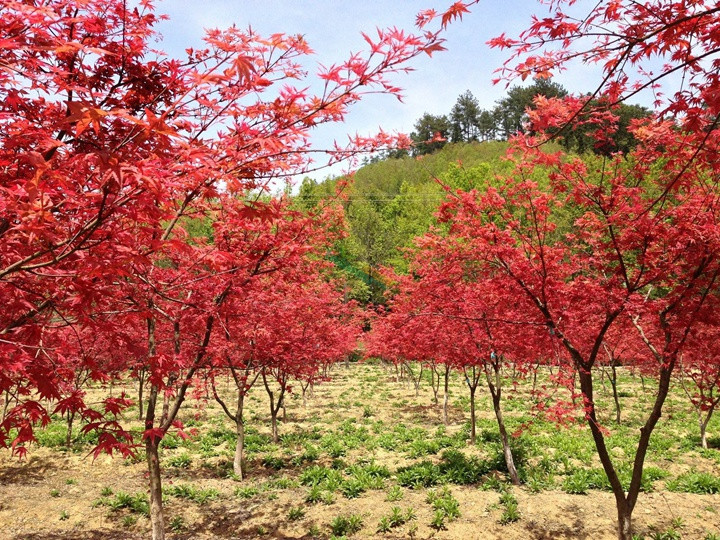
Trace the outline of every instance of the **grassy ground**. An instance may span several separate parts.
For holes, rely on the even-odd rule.
[[[469,445],[469,396],[459,377],[452,379],[450,425],[443,425],[441,408],[433,403],[429,384],[424,383],[417,398],[413,386],[395,380],[395,371],[367,363],[336,367],[331,381],[317,387],[306,408],[297,394],[288,398],[286,419],[280,423],[281,440],[276,444],[270,440],[268,401],[262,387],[253,392],[247,406],[247,478],[239,483],[232,476],[233,428],[214,402],[191,401],[182,416],[187,428],[198,433],[186,440],[174,435],[167,437],[162,454],[168,528],[174,538],[497,538],[509,539],[558,538],[614,539],[614,501],[595,453],[590,433],[582,422],[562,429],[529,414],[529,381],[508,394],[504,407],[510,431],[521,431],[512,441],[524,484],[519,489],[507,483],[497,429],[487,393],[479,393],[478,443]],[[0,538],[146,538],[149,530],[144,457],[132,460],[87,457],[91,441],[76,437],[72,450],[63,449],[66,431],[61,420],[42,432],[24,463],[5,455],[0,458]],[[682,391],[675,387],[651,442],[641,494],[634,516],[639,539],[720,539],[720,423],[716,418],[709,427],[711,449],[701,450],[695,415]],[[653,383],[621,373],[623,424],[616,425],[609,386],[597,389],[613,457],[627,480],[641,420],[649,407]]]

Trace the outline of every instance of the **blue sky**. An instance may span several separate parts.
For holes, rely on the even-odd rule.
[[[373,134],[381,127],[387,131],[411,132],[416,120],[425,112],[436,114],[447,114],[459,95],[469,89],[484,108],[491,108],[506,92],[504,84],[493,85],[494,72],[507,57],[507,52],[490,49],[485,42],[503,32],[514,37],[529,24],[531,14],[544,14],[548,9],[536,0],[490,0],[475,6],[470,14],[450,26],[446,36],[447,51],[436,53],[430,58],[424,55],[413,62],[414,73],[396,75],[392,82],[404,89],[403,103],[388,95],[370,95],[354,108],[344,124],[320,128],[313,138],[318,144],[326,146],[331,140],[346,141],[348,133]],[[256,32],[265,35],[281,32],[288,34],[303,34],[315,53],[314,61],[327,65],[341,61],[351,53],[368,47],[359,32],[393,26],[413,31],[416,13],[431,7],[441,10],[450,4],[450,0],[339,0],[335,1],[307,0],[165,0],[157,4],[157,12],[169,14],[170,19],[159,26],[163,39],[159,47],[170,55],[182,57],[185,48],[200,45],[205,28],[222,28],[235,24],[242,29],[251,25]],[[591,76],[592,68],[580,68],[555,79],[573,92],[589,91],[598,78]],[[335,168],[311,176],[320,178],[336,172]]]

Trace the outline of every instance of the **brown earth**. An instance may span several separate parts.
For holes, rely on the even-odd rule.
[[[307,486],[263,490],[251,499],[242,499],[233,494],[238,486],[262,486],[274,473],[261,466],[258,459],[251,459],[248,478],[241,483],[222,477],[215,466],[227,461],[231,449],[219,448],[220,457],[205,458],[194,452],[189,469],[165,468],[164,486],[187,483],[202,489],[216,488],[221,496],[202,505],[175,497],[167,497],[166,522],[182,517],[182,528],[169,534],[169,538],[309,538],[313,525],[324,539],[330,536],[328,524],[338,515],[361,514],[365,525],[354,538],[518,539],[615,539],[615,513],[612,493],[591,490],[587,495],[571,495],[557,489],[533,493],[525,487],[512,488],[521,516],[517,522],[500,525],[499,493],[472,486],[449,486],[460,504],[461,518],[447,523],[447,529],[438,531],[430,527],[433,511],[426,500],[427,490],[403,489],[404,497],[395,503],[386,501],[387,490],[368,491],[355,499],[347,499],[337,492],[333,504],[306,504]],[[23,462],[5,452],[0,455],[0,539],[131,539],[149,537],[148,518],[125,510],[114,511],[96,504],[104,488],[131,493],[147,493],[144,463],[102,456],[93,461],[87,446],[81,452],[33,446]],[[377,366],[353,365],[348,369],[338,366],[333,380],[318,387],[305,409],[296,395],[288,404],[288,419],[280,425],[281,434],[316,427],[329,431],[346,418],[383,420],[389,428],[400,421],[432,430],[442,424],[440,408],[431,404],[432,393],[425,385],[417,398],[413,388],[393,380],[393,373]],[[676,526],[684,539],[704,539],[708,533],[720,534],[720,496],[670,492],[661,488],[641,495],[634,514],[634,526],[644,536]],[[346,462],[369,457],[392,470],[412,462],[406,454],[376,448],[370,451],[354,450],[343,458]],[[694,454],[663,463],[662,456],[654,456],[655,463],[677,474],[694,468],[720,474],[719,462],[702,459]],[[378,521],[394,506],[414,509],[417,519],[388,533],[376,533]],[[247,419],[263,433],[268,433],[266,395],[258,387],[250,400]],[[213,402],[204,407],[191,404],[185,417],[196,416],[206,421],[219,418],[220,411]],[[465,418],[462,403],[454,402],[448,434],[457,431]],[[292,507],[303,507],[305,516],[294,522],[287,515]],[[164,459],[189,451],[180,448],[163,451]],[[485,400],[481,406],[481,417],[493,417]],[[296,479],[302,469],[287,469],[283,475]],[[463,396],[463,390],[455,380],[452,397]],[[318,463],[330,464],[325,455]],[[681,409],[681,401],[669,406]]]

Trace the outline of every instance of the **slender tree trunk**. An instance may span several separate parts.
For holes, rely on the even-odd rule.
[[[3,408],[2,419],[3,423],[5,421],[7,417],[7,413],[9,406],[11,398],[11,396],[9,390],[6,390],[4,394],[4,399]]]
[[[152,540],[165,540],[164,523],[164,514],[162,504],[162,491],[159,456],[159,440],[147,437],[145,447],[149,474],[150,488],[150,512],[152,536]]]
[[[701,441],[701,445],[703,449],[708,449],[707,432],[707,427],[713,415],[716,406],[717,406],[719,398],[717,400],[713,401],[709,409],[705,412],[705,416],[703,420],[702,410],[698,410],[699,420],[699,424]]]
[[[572,386],[572,401],[574,406],[577,404],[576,399],[577,395],[576,391],[577,381],[578,376],[577,375],[577,370],[573,373]]]
[[[269,398],[270,403],[271,425],[271,434],[273,442],[276,443],[279,441],[277,424],[277,416],[281,406],[282,406],[284,397],[284,385],[281,385],[281,390],[276,403],[274,393],[271,389],[264,371],[262,375],[264,385]]]
[[[139,372],[138,393],[138,402],[139,414],[138,419],[143,421],[144,415],[144,392],[145,378],[146,370],[142,368]]]
[[[437,371],[437,366],[433,363],[431,371],[431,385],[433,393],[433,401],[437,406],[438,402],[438,397],[440,381],[439,373]]]
[[[470,386],[470,405],[471,427],[471,444],[474,445],[476,444],[476,421],[475,402],[475,398],[476,386]]]
[[[67,419],[67,431],[65,444],[66,448],[71,449],[72,440],[73,422],[74,422],[75,412],[69,412]]]
[[[153,540],[165,540],[164,525],[164,516],[162,502],[162,493],[161,474],[159,456],[159,446],[161,438],[152,435],[145,437],[145,446],[150,486],[150,515]],[[146,430],[151,430],[155,428],[155,413],[159,391],[157,385],[151,384],[146,413],[144,421]],[[147,319],[148,335],[148,354],[150,358],[156,354],[155,320],[152,315]]]
[[[421,363],[419,368],[419,372],[416,380],[413,376],[413,382],[415,389],[415,397],[419,397],[419,391],[421,383],[423,371],[424,369],[423,364]]]
[[[274,397],[272,393],[270,393],[270,403],[271,425],[271,435],[273,443],[277,443],[279,439],[278,437],[277,420],[277,410],[274,405]]]
[[[511,481],[515,485],[520,485],[520,479],[515,465],[511,447],[509,443],[509,439],[504,422],[499,402],[495,403],[493,399],[495,412],[500,434],[506,464]]]
[[[236,423],[236,433],[237,437],[233,465],[234,474],[242,481],[244,478],[243,472],[244,452],[244,441],[245,437],[244,428],[244,420],[243,416],[244,408],[244,394],[239,391],[237,403],[237,409],[235,417]]]
[[[701,418],[699,423],[701,442],[701,447],[704,449],[708,449],[706,430],[709,419],[709,416],[704,422]]]
[[[181,353],[180,322],[176,320],[173,324],[173,331],[174,335],[173,339],[174,343],[174,352],[177,358]],[[161,423],[165,423],[168,417],[171,398],[166,390],[163,395],[163,406],[162,410]],[[168,377],[168,381],[166,387],[171,388],[177,380],[179,376],[172,374]]]
[[[520,485],[520,479],[515,464],[501,408],[502,388],[502,382],[499,363],[498,359],[492,366],[494,374],[495,381],[491,380],[491,375],[486,365],[485,371],[488,387],[490,391],[495,415],[503,448],[503,452],[506,464],[511,481],[515,485]]]
[[[621,422],[621,409],[617,387],[617,374],[615,362],[613,361],[611,364],[611,376],[610,380],[612,388],[613,393],[613,397],[615,405],[616,415],[616,422],[619,426]]]
[[[449,403],[449,377],[450,369],[448,365],[446,365],[444,375],[444,390],[443,413],[443,417],[444,425],[448,426],[449,422],[449,413],[448,409]]]

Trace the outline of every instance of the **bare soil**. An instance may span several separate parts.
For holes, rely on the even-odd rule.
[[[449,486],[460,505],[461,516],[439,531],[429,527],[434,512],[426,500],[427,489],[404,489],[401,501],[387,502],[387,489],[366,492],[351,500],[337,493],[332,504],[306,504],[307,486],[294,486],[284,489],[261,489],[270,478],[281,477],[296,479],[307,464],[275,472],[261,465],[261,455],[250,455],[247,480],[239,483],[217,472],[231,460],[232,449],[222,445],[217,456],[208,457],[182,447],[163,451],[163,461],[182,454],[189,454],[192,462],[188,468],[165,467],[164,487],[186,483],[201,489],[215,488],[221,495],[203,505],[177,497],[168,497],[165,506],[168,526],[174,518],[176,531],[169,531],[169,538],[205,539],[216,538],[305,538],[330,536],[329,524],[338,515],[361,514],[364,525],[354,538],[519,539],[568,539],[609,540],[615,538],[615,508],[612,493],[592,490],[585,495],[571,495],[556,488],[533,494],[526,486],[510,488],[518,501],[520,520],[500,525],[499,492],[472,486]],[[102,491],[147,493],[145,462],[102,456],[93,460],[88,447],[73,450],[32,446],[25,461],[19,461],[7,452],[0,453],[0,539],[121,539],[148,538],[149,518],[125,509],[115,511],[97,503]],[[412,386],[396,381],[394,371],[363,364],[353,364],[349,368],[338,366],[331,381],[317,387],[304,409],[297,395],[288,401],[286,421],[280,423],[280,434],[299,432],[317,427],[326,432],[334,429],[345,419],[355,419],[358,423],[383,421],[388,429],[400,422],[432,431],[443,424],[440,406],[431,403],[431,389],[425,384],[417,397]],[[675,527],[684,539],[703,539],[710,533],[720,534],[720,496],[669,492],[660,481],[653,492],[642,493],[634,514],[635,529],[643,536]],[[676,475],[694,469],[720,474],[719,460],[706,459],[694,451],[666,460],[657,452],[648,460]],[[349,464],[368,457],[393,471],[416,460],[402,453],[377,448],[352,450],[342,459]],[[184,418],[198,418],[200,437],[207,424],[231,426],[213,402],[204,404],[189,403]],[[251,396],[247,412],[248,424],[257,428],[261,434],[269,434],[266,394],[258,387]],[[395,506],[414,509],[417,519],[388,533],[377,533],[377,524]],[[468,417],[462,397],[466,393],[458,380],[453,383],[450,433],[457,432]],[[234,494],[238,486],[258,486],[259,494],[245,500]],[[641,398],[625,399],[626,415],[639,414]],[[493,418],[486,399],[479,404],[481,418]],[[294,521],[289,519],[290,508],[302,507],[305,515]],[[669,403],[671,411],[682,411],[682,401]],[[330,458],[323,453],[317,463],[330,464]],[[483,452],[481,442],[469,452]]]

